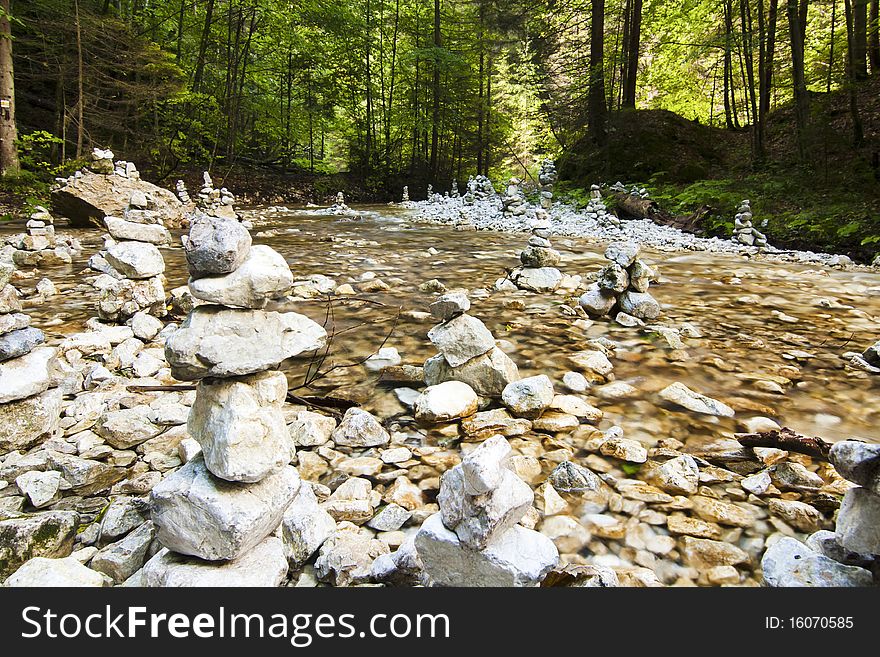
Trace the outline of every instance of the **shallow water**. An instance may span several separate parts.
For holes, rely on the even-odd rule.
[[[687,252],[674,254],[646,251],[643,258],[658,266],[663,277],[650,289],[664,308],[660,323],[676,327],[687,321],[699,328],[704,338],[684,338],[685,351],[673,352],[658,335],[601,320],[585,331],[575,327],[561,306],[577,304],[574,296],[506,292],[473,299],[471,313],[482,319],[518,365],[523,376],[547,373],[560,390],[568,354],[586,348],[585,341],[604,336],[620,344],[613,360],[615,378],[636,387],[635,395],[612,402],[587,391],[590,401],[607,413],[601,427],[620,424],[626,436],[650,443],[670,436],[686,442],[691,449],[743,430],[742,420],[755,415],[765,415],[801,433],[836,440],[854,436],[880,443],[876,399],[880,378],[846,368],[841,353],[862,350],[877,339],[880,313],[880,274],[821,270],[802,265],[764,262],[728,255]],[[398,348],[404,363],[419,365],[435,351],[426,336],[434,321],[401,315],[393,325],[399,310],[425,312],[436,294],[419,291],[419,284],[435,277],[450,287],[488,288],[513,265],[527,238],[523,235],[486,232],[455,232],[449,227],[407,222],[408,210],[378,206],[357,208],[376,212],[361,220],[293,212],[266,213],[255,208],[254,242],[269,244],[285,256],[298,279],[321,273],[342,284],[371,271],[390,286],[389,291],[356,295],[370,302],[313,300],[278,304],[277,309],[295,310],[327,324],[328,332],[336,334],[323,369],[364,358],[376,350],[394,325],[385,345]],[[81,330],[94,311],[93,291],[83,280],[94,272],[84,271],[87,258],[101,248],[100,230],[58,230],[81,238],[85,251],[72,265],[42,269],[31,282],[20,285],[25,292],[43,276],[49,277],[62,292],[41,306],[25,303],[34,325],[44,328],[50,339]],[[301,394],[328,394],[351,397],[386,417],[405,410],[389,389],[375,385],[378,375],[358,366],[336,369]],[[735,419],[719,419],[675,411],[657,400],[655,393],[675,380],[735,407]],[[564,255],[560,268],[568,274],[587,274],[600,268],[604,244],[583,239],[553,238],[553,245]],[[182,248],[164,248],[169,289],[187,282]],[[784,394],[763,392],[754,383],[761,380],[782,383]],[[305,363],[290,365],[292,388],[302,381]],[[790,350],[806,351],[814,357],[803,361],[786,357]],[[522,300],[524,309],[505,307],[513,300]],[[820,299],[833,300],[832,308],[820,307]],[[22,227],[6,227],[4,233],[20,232]],[[283,229],[280,234],[260,235],[271,229]]]

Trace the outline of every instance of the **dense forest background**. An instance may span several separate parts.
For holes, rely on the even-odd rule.
[[[705,230],[728,235],[737,202],[748,197],[776,243],[843,249],[869,259],[880,245],[880,51],[877,0],[284,0],[12,0],[10,7],[19,154],[23,173],[7,172],[6,185],[38,189],[38,183],[76,167],[93,146],[109,147],[161,183],[208,168],[235,186],[247,178],[282,186],[308,179],[315,200],[346,184],[355,199],[396,199],[405,183],[414,198],[423,198],[428,182],[441,191],[477,172],[499,179],[514,174],[531,181],[542,158],[558,158],[568,198],[578,201],[593,182],[643,183],[668,211],[686,214],[707,205]]]

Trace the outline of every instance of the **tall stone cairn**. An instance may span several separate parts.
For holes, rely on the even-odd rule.
[[[558,563],[559,555],[554,543],[546,536],[517,524],[531,508],[535,497],[531,487],[503,464],[512,451],[508,442],[502,435],[495,435],[485,441],[465,456],[460,463],[443,474],[437,499],[440,510],[425,521],[414,538],[415,548],[430,583],[439,586],[535,586]]]
[[[162,222],[162,214],[154,208],[152,200],[142,192],[136,191],[131,196],[122,217],[105,216],[104,223],[109,235],[105,235],[105,249],[89,259],[89,267],[101,273],[92,284],[98,291],[98,318],[104,321],[123,323],[137,313],[143,311],[158,317],[164,317],[166,313],[164,280],[165,261],[157,246],[169,244],[172,236]]]
[[[470,301],[464,291],[454,290],[439,297],[430,307],[431,314],[441,322],[429,331],[428,336],[439,352],[424,363],[424,376],[426,385],[431,386],[447,381],[460,381],[467,384],[480,396],[498,398],[508,383],[520,379],[517,366],[495,343],[493,335],[481,320],[467,313],[470,308]]]
[[[26,224],[26,233],[17,235],[7,240],[7,244],[12,244],[15,249],[12,254],[13,263],[18,267],[36,267],[71,263],[74,255],[81,253],[82,247],[78,239],[56,235],[54,218],[45,207],[37,206]]]
[[[734,229],[733,236],[734,240],[747,246],[766,247],[768,243],[765,235],[759,231],[754,227],[752,222],[753,216],[750,206],[750,200],[743,200],[738,209],[734,219]]]
[[[539,292],[554,292],[559,286],[563,277],[562,272],[556,267],[561,261],[561,254],[553,248],[549,239],[551,224],[550,217],[545,209],[537,209],[534,217],[531,221],[532,234],[525,249],[521,252],[520,257],[521,266],[511,272],[510,277],[514,284],[521,289]]]
[[[522,181],[515,177],[511,177],[502,200],[502,208],[503,212],[506,217],[520,217],[526,214],[528,207],[522,187]]]
[[[611,243],[607,248],[604,255],[610,262],[599,273],[597,281],[579,298],[579,305],[592,317],[600,317],[621,312],[641,320],[652,320],[657,318],[661,312],[659,304],[648,291],[650,282],[656,278],[656,272],[640,258],[640,250],[638,245],[630,242]]]
[[[10,263],[0,263],[0,453],[28,449],[38,442],[41,436],[50,433],[56,428],[61,411],[62,395],[56,384],[53,370],[57,352],[55,348],[44,345],[45,339],[42,330],[30,326],[30,318],[23,313],[18,291],[10,282],[15,268]]]
[[[207,216],[193,224],[184,245],[191,277],[188,285],[192,296],[206,303],[193,309],[177,331],[166,339],[165,353],[173,374],[178,380],[197,381],[196,396],[188,420],[188,432],[200,444],[202,452],[155,487],[151,494],[152,516],[162,548],[142,569],[145,586],[277,586],[287,574],[288,564],[282,540],[272,535],[281,524],[286,509],[308,485],[302,485],[296,468],[290,465],[295,449],[289,437],[282,409],[287,395],[287,377],[277,369],[282,361],[325,345],[326,331],[304,315],[263,310],[268,302],[288,294],[294,279],[285,259],[268,246],[252,246],[249,232],[235,220]]]
[[[558,179],[558,174],[553,160],[545,159],[542,163],[538,175],[538,180],[541,186],[541,197],[540,202],[542,208],[549,211],[552,207],[553,199],[553,188]]]

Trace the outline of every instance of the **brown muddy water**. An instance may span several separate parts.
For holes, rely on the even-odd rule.
[[[862,350],[880,337],[880,274],[842,271],[698,252],[662,253],[645,249],[643,258],[659,267],[662,277],[650,290],[664,308],[659,324],[676,327],[690,321],[704,337],[684,338],[685,350],[672,350],[658,334],[601,320],[586,329],[574,327],[563,306],[576,306],[576,295],[493,292],[486,298],[472,298],[472,314],[482,319],[519,367],[523,376],[548,373],[560,392],[569,354],[585,348],[588,340],[605,336],[619,345],[613,360],[615,381],[629,383],[636,391],[621,399],[605,399],[598,388],[587,390],[588,399],[606,413],[600,427],[620,424],[626,436],[650,443],[669,436],[684,441],[691,450],[744,430],[743,421],[760,414],[802,433],[837,440],[854,436],[880,443],[877,396],[880,378],[846,367],[841,353]],[[527,236],[489,232],[457,232],[446,226],[408,223],[408,210],[380,206],[356,208],[375,213],[360,220],[292,212],[266,213],[259,208],[246,212],[255,219],[254,242],[269,244],[285,256],[298,280],[320,273],[341,283],[357,281],[365,272],[374,272],[390,289],[345,300],[290,301],[277,305],[277,309],[301,312],[326,325],[335,336],[324,369],[363,358],[376,351],[394,325],[385,345],[398,348],[405,364],[419,365],[436,353],[426,335],[434,322],[423,314],[436,294],[418,291],[421,283],[436,278],[450,288],[488,289],[514,265]],[[42,275],[51,278],[61,293],[42,305],[24,304],[33,324],[44,329],[50,341],[84,329],[84,322],[95,314],[93,291],[84,281],[94,273],[86,270],[87,258],[102,247],[100,230],[69,230],[61,226],[58,232],[79,237],[85,250],[72,265],[40,269],[32,280],[19,285],[27,293]],[[336,369],[304,393],[352,397],[384,418],[405,411],[389,388],[377,385],[378,375],[359,365]],[[656,398],[656,392],[675,381],[732,406],[738,412],[732,420],[676,411]],[[560,268],[567,274],[588,274],[602,266],[604,244],[583,239],[555,238],[552,244],[564,255]],[[186,283],[185,263],[181,247],[163,248],[169,289]],[[287,372],[294,388],[303,379],[305,363],[293,363]],[[23,227],[5,226],[2,233],[20,232]]]

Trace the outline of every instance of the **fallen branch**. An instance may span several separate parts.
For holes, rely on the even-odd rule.
[[[773,448],[808,455],[825,461],[829,461],[829,453],[832,445],[823,439],[816,437],[812,438],[799,435],[785,426],[780,430],[775,430],[750,434],[737,434],[736,438],[743,446],[753,448]]]
[[[196,390],[196,384],[181,384],[179,385],[132,385],[126,386],[126,390],[130,392],[164,392],[187,391]]]

